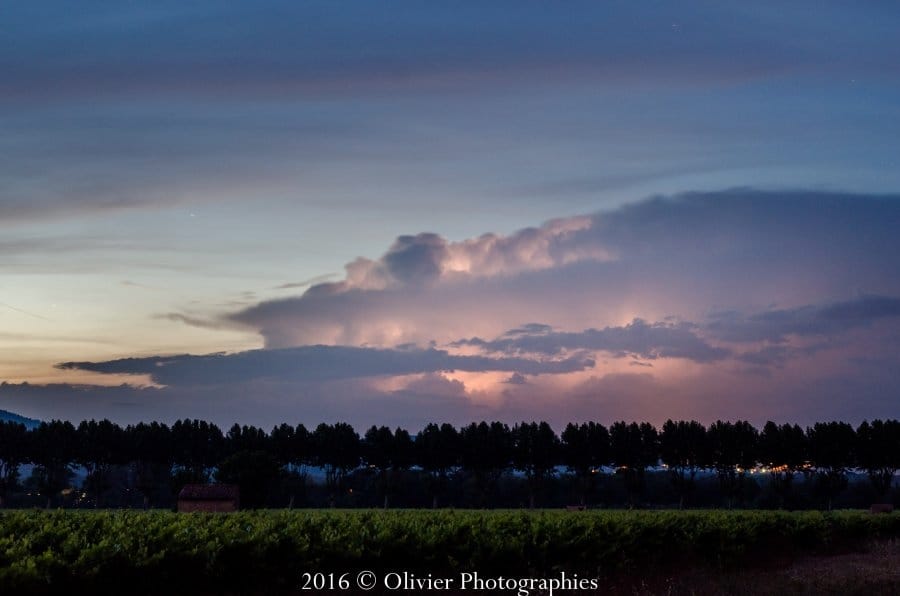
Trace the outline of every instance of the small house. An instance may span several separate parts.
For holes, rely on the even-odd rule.
[[[229,484],[188,484],[179,492],[177,507],[179,512],[232,512],[237,511],[239,504],[239,491],[238,486]]]

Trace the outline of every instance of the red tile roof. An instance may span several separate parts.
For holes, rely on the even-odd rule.
[[[178,496],[179,499],[194,500],[237,500],[239,495],[239,490],[237,485],[225,484],[188,484],[183,487]]]

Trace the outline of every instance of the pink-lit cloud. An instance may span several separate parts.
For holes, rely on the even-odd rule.
[[[839,417],[850,419],[887,415],[896,408],[900,385],[896,354],[900,353],[900,236],[900,202],[895,198],[814,193],[737,191],[645,201],[610,212],[559,220],[504,236],[493,234],[456,242],[428,233],[400,237],[380,258],[360,258],[347,265],[344,279],[312,285],[300,296],[261,303],[226,317],[221,323],[255,329],[265,339],[266,349],[230,354],[164,356],[61,364],[64,369],[98,373],[145,375],[162,387],[141,395],[164,403],[220,400],[231,418],[241,411],[240,398],[266,404],[266,419],[299,409],[310,423],[318,416],[411,425],[443,418],[457,423],[476,418],[569,420],[627,418],[783,418],[805,420]],[[7,386],[3,393],[21,395],[28,391]]]

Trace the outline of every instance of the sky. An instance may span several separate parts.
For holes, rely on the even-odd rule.
[[[221,425],[336,422],[420,427],[429,422],[548,420],[555,427],[582,420],[748,419],[799,422],[895,417],[900,409],[900,271],[900,10],[894,2],[665,2],[397,1],[387,7],[366,1],[7,1],[0,13],[0,408],[37,418],[140,420],[208,419]]]

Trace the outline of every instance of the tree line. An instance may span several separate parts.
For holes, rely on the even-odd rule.
[[[69,493],[72,504],[101,507],[123,504],[122,491],[139,497],[144,507],[170,502],[185,483],[226,482],[239,484],[244,506],[304,506],[310,485],[320,486],[329,505],[347,505],[354,489],[368,493],[364,502],[389,507],[396,495],[410,500],[408,493],[426,494],[432,508],[463,501],[470,506],[492,507],[504,480],[518,492],[517,503],[535,508],[550,485],[565,480],[568,499],[584,505],[596,505],[598,486],[614,481],[627,506],[644,505],[648,475],[664,475],[679,507],[690,506],[700,481],[714,479],[723,506],[741,505],[751,479],[765,478],[776,507],[785,507],[798,478],[814,488],[823,506],[830,508],[834,498],[846,489],[851,471],[866,474],[874,497],[887,500],[900,464],[900,423],[896,420],[868,420],[855,428],[846,422],[823,422],[807,427],[769,422],[760,430],[745,421],[718,421],[707,426],[695,421],[667,421],[659,428],[647,423],[619,421],[607,426],[594,422],[568,424],[558,436],[546,421],[516,424],[478,422],[457,428],[449,424],[429,424],[414,435],[403,429],[372,425],[361,437],[349,423],[321,424],[311,430],[302,425],[281,424],[270,431],[236,424],[226,432],[206,421],[185,419],[168,426],[155,421],[122,427],[107,420],[81,422],[78,426],[66,421],[45,422],[31,430],[16,422],[0,422],[0,507],[14,493],[29,490],[45,499],[48,508]],[[71,486],[75,469],[84,477],[79,490]],[[24,464],[32,467],[29,478],[20,477]],[[273,504],[274,493],[282,500]]]

